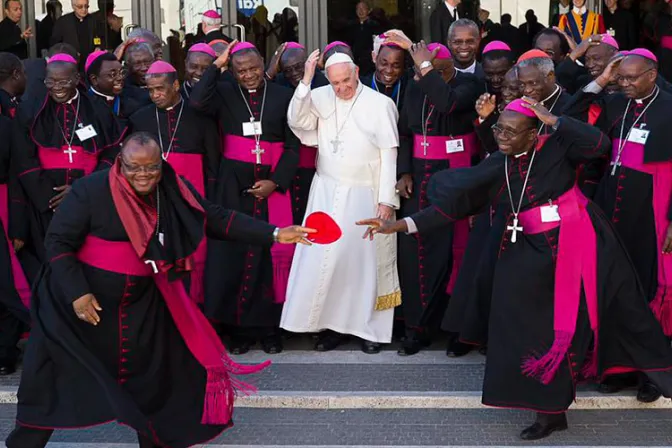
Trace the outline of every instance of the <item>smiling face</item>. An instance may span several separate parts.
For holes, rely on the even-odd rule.
[[[476,61],[476,56],[480,43],[480,37],[477,30],[470,26],[459,26],[453,28],[452,34],[449,38],[448,46],[459,67],[464,68],[468,67]]]
[[[133,189],[139,196],[145,196],[154,192],[161,179],[161,168],[162,164],[161,151],[157,143],[153,140],[143,144],[131,139],[124,147],[120,153],[122,173]]]
[[[597,78],[604,70],[613,56],[617,51],[614,47],[604,44],[589,47],[585,55],[585,66],[589,72],[593,79]]]
[[[213,59],[209,54],[194,51],[189,53],[188,54],[185,66],[186,75],[186,79],[192,86],[199,82],[204,73],[213,63]]]
[[[496,127],[493,128],[494,134],[501,152],[508,156],[512,156],[528,152],[534,145],[537,134],[537,129],[533,124],[533,120],[519,113],[510,111],[503,111],[500,115]]]
[[[516,99],[520,98],[522,95],[520,84],[518,80],[517,74],[517,70],[515,68],[511,68],[506,74],[503,80],[501,92],[501,98],[500,107],[504,107]]]
[[[138,85],[144,85],[145,81],[145,76],[151,65],[155,60],[151,50],[142,44],[136,48],[134,48],[132,52],[127,54],[127,60],[129,71],[129,73]]]
[[[45,80],[45,85],[52,100],[59,104],[67,102],[75,96],[77,85],[79,81],[79,75],[77,71],[77,66],[73,64],[57,62],[48,65]]]
[[[511,63],[505,56],[501,58],[493,59],[485,58],[483,61],[483,69],[485,74],[485,78],[488,85],[488,92],[496,94],[501,92],[504,79],[511,67]]]
[[[338,63],[327,68],[327,76],[336,96],[343,100],[350,100],[355,96],[358,84],[359,74],[359,68],[353,64],[349,63]]]
[[[307,57],[305,50],[298,48],[291,48],[283,53],[280,63],[282,73],[285,78],[293,87],[297,87],[304,75],[305,69],[305,64]]]
[[[586,0],[573,0],[573,3],[574,7],[578,8],[582,8],[586,3]]]
[[[518,67],[518,80],[524,96],[527,96],[537,101],[542,101],[549,97],[553,92],[555,88],[555,75],[551,72],[546,77],[538,67],[531,65]]]
[[[264,66],[263,59],[257,51],[242,51],[233,55],[231,62],[233,74],[240,86],[248,90],[253,90],[257,89],[262,85],[264,77]]]
[[[103,61],[98,76],[93,75],[89,78],[94,89],[103,94],[111,96],[116,96],[122,93],[124,85],[124,74],[121,63],[115,60],[116,61]]]
[[[150,97],[154,104],[160,109],[166,109],[173,106],[179,102],[180,96],[180,90],[179,81],[173,80],[173,76],[167,75],[158,76],[150,75],[146,79],[146,83]]]
[[[403,74],[404,70],[404,51],[399,48],[394,48],[387,46],[382,46],[375,61],[376,71],[375,76],[377,81],[389,87],[395,85],[399,80]]]

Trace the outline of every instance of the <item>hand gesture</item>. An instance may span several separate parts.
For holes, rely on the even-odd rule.
[[[556,26],[552,28],[559,32],[565,39],[568,43],[570,48],[570,52],[572,52],[577,48],[577,44],[573,37],[566,32],[560,29],[560,28]]]
[[[600,45],[602,41],[602,35],[595,35],[583,40],[576,48],[571,51],[570,58],[574,61],[576,61],[585,55],[588,49],[591,47]]]
[[[281,58],[286,48],[286,43],[282,43],[275,52],[270,61],[268,68],[267,74],[270,79],[274,79],[276,75],[280,72],[280,64]]]
[[[412,45],[409,51],[413,59],[415,66],[419,67],[423,62],[428,61],[432,62],[436,56],[439,50],[438,46],[432,53],[428,50],[427,46],[423,40],[418,43]]]
[[[25,29],[21,35],[21,38],[24,39],[28,39],[32,37],[33,37],[32,27],[29,27]]]
[[[623,54],[618,54],[617,56],[613,57],[605,68],[603,72],[595,81],[603,88],[612,83],[616,81],[620,64],[625,57]]]
[[[666,238],[663,245],[663,251],[662,251],[664,255],[669,255],[672,251],[672,222],[668,227],[667,231]]]
[[[377,217],[382,219],[385,220],[389,220],[393,218],[394,213],[394,209],[391,207],[387,205],[381,204],[379,204],[377,210]]]
[[[61,203],[65,197],[70,191],[72,187],[69,185],[63,185],[65,186],[55,187],[52,189],[58,193],[50,199],[49,204],[49,208],[55,211]]]
[[[523,97],[522,100],[524,101],[523,105],[534,112],[538,119],[543,123],[548,126],[553,126],[558,122],[558,117],[549,112],[549,110],[541,103],[531,98],[527,97]]]
[[[484,94],[480,96],[476,103],[475,109],[480,118],[483,120],[487,119],[495,110],[496,106],[496,96],[485,92]]]
[[[403,174],[397,183],[395,188],[396,188],[395,192],[405,199],[409,199],[412,193],[413,189],[413,180],[412,175],[408,174]]]
[[[18,253],[25,245],[25,241],[24,241],[20,239],[12,239],[12,243],[15,253]]]
[[[283,244],[302,244],[310,246],[312,243],[306,239],[307,235],[313,233],[317,233],[317,230],[310,228],[298,226],[292,226],[280,229],[278,233],[277,238],[278,243]]]
[[[76,315],[79,319],[92,325],[97,326],[100,321],[98,311],[103,311],[94,295],[89,293],[74,301],[72,305]]]
[[[256,182],[251,188],[246,192],[256,197],[257,199],[262,200],[267,198],[276,190],[277,186],[274,181],[268,180],[261,180]]]
[[[214,65],[221,69],[227,66],[229,61],[230,53],[239,42],[237,39],[234,39],[227,47],[221,55],[214,61]]]
[[[318,64],[318,60],[321,60],[320,50],[316,48],[309,56],[306,61],[305,66],[304,76],[302,82],[305,86],[311,86],[316,70]]]
[[[122,61],[124,55],[128,47],[139,42],[142,39],[138,38],[131,38],[123,42],[120,46],[115,49],[114,54],[116,58],[120,61]]]
[[[387,36],[383,43],[387,44],[391,43],[399,45],[402,48],[408,51],[413,44],[412,40],[406,36],[403,32],[399,30],[394,29],[386,32],[385,35]]]
[[[391,234],[399,232],[407,232],[406,220],[400,220],[396,221],[392,220],[387,220],[380,218],[371,218],[355,222],[357,226],[368,226],[362,238],[372,240],[375,234]]]

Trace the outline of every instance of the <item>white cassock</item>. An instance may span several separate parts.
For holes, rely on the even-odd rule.
[[[321,210],[330,215],[342,229],[343,235],[340,240],[330,245],[298,246],[294,256],[280,326],[290,332],[315,332],[328,329],[344,334],[349,334],[374,342],[386,343],[391,341],[394,308],[401,300],[396,260],[396,236],[377,235],[373,242],[362,238],[365,228],[354,225],[356,221],[376,216],[378,204],[386,204],[398,209],[399,198],[395,191],[398,138],[398,112],[394,103],[387,97],[359,83],[355,97],[347,101],[336,98],[331,85],[312,90],[301,82],[296,90],[288,111],[289,126],[305,145],[318,146],[317,173],[312,183],[306,214]],[[341,144],[333,145],[337,138]]]

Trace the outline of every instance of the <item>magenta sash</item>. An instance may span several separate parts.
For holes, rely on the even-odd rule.
[[[190,182],[201,196],[205,198],[205,181],[203,165],[203,154],[171,152],[167,160],[174,169],[178,175],[182,176]],[[204,237],[193,256],[194,265],[191,275],[190,288],[189,295],[195,302],[200,304],[204,303],[204,282],[205,266],[207,254],[207,241]]]
[[[672,50],[672,36],[663,36],[661,39],[661,47],[665,49]]]
[[[14,283],[14,286],[23,304],[29,309],[30,307],[31,288],[20,263],[8,234],[9,226],[9,201],[8,188],[6,184],[0,184],[0,219],[4,227],[5,237],[7,241]]]
[[[579,309],[582,285],[584,290],[591,329],[594,333],[594,348],[585,365],[583,371],[585,377],[593,377],[597,375],[598,310],[597,287],[597,246],[595,230],[586,208],[589,202],[576,185],[552,203],[557,206],[561,222],[542,222],[541,208],[548,204],[521,212],[519,216],[524,235],[531,235],[546,232],[559,227],[554,287],[554,343],[545,355],[531,355],[523,358],[522,369],[524,374],[538,379],[544,384],[548,384],[552,381],[559,366],[566,357],[575,332]]]
[[[284,245],[276,243],[272,245],[271,252],[274,276],[274,293],[275,303],[281,303],[285,302],[290,269],[295,249],[294,245]],[[270,224],[280,228],[293,225],[293,218],[290,192],[281,193],[276,190],[267,198]],[[226,135],[224,139],[224,158],[252,164],[256,164],[256,155],[252,152],[255,147],[255,139],[231,135]],[[260,145],[264,152],[261,156],[261,165],[271,166],[271,170],[275,169],[284,151],[284,142],[271,142],[261,141]]]
[[[61,148],[45,147],[38,147],[38,155],[42,169],[48,170],[61,169],[74,169],[84,171],[86,176],[95,171],[98,164],[98,153],[92,153],[85,151],[83,147],[79,146],[72,146],[72,164],[70,161],[70,157],[67,152],[68,146],[64,144]]]
[[[672,335],[672,291],[672,255],[662,253],[663,245],[665,241],[668,227],[670,223],[667,216],[672,192],[672,161],[649,163],[644,163],[644,155],[645,149],[643,145],[631,142],[626,142],[621,154],[620,164],[628,168],[651,175],[653,187],[653,209],[656,235],[657,253],[657,263],[658,269],[657,276],[658,284],[655,297],[651,304],[651,308],[661,324],[666,335]],[[612,163],[617,156],[620,140],[613,140]]]
[[[427,136],[427,140],[426,156],[423,144],[423,135],[414,134],[413,156],[414,158],[426,160],[448,160],[452,168],[462,168],[471,166],[472,162],[472,156],[478,154],[479,149],[477,137],[475,133],[472,133],[463,135],[450,137],[448,136]],[[447,149],[446,142],[458,140],[462,139],[464,150],[460,152],[447,153]]]
[[[301,145],[299,151],[299,163],[298,167],[306,169],[316,169],[316,161],[318,152],[318,148]]]
[[[182,281],[169,281],[166,273],[158,273],[153,276],[157,287],[161,293],[175,324],[187,347],[194,357],[207,370],[207,381],[201,424],[224,425],[230,423],[236,392],[248,393],[253,392],[255,388],[232,376],[255,373],[269,365],[269,361],[256,365],[240,365],[230,359],[216,332],[196,305],[186,294]],[[139,258],[130,242],[113,242],[89,235],[76,256],[81,262],[100,269],[127,275],[142,276],[152,276],[152,268]]]

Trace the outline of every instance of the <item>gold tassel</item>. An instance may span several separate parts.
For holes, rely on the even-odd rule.
[[[385,310],[399,306],[402,302],[401,292],[397,291],[377,298],[376,303],[375,310],[380,311]]]

